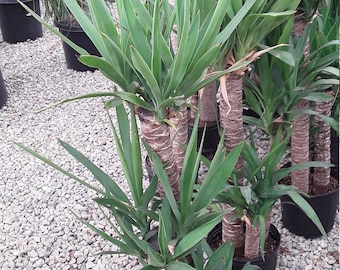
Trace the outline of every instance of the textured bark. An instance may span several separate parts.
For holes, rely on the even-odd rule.
[[[265,239],[266,237],[266,240],[269,235],[269,231],[271,222],[271,218],[272,210],[270,210],[265,221]]]
[[[292,31],[292,35],[297,37],[301,37],[303,33],[306,26],[306,23],[303,18],[298,18],[300,19],[295,19]],[[307,57],[309,53],[309,37],[307,37],[306,46],[305,44],[304,52],[304,56]]]
[[[190,98],[190,106],[191,104],[190,111],[190,119],[195,119],[198,103],[198,93],[193,94]]]
[[[242,97],[242,76],[231,73],[226,81],[226,75],[220,78],[221,95],[220,102],[220,124],[222,129],[225,134],[224,141],[224,146],[227,152],[229,152],[241,142],[243,138],[243,120]],[[229,240],[234,244],[236,249],[244,246],[244,238],[243,223],[240,219],[233,221],[230,220],[231,216],[235,213],[231,212],[224,215],[222,222],[222,234],[223,242]],[[234,168],[239,171],[243,171],[244,163],[243,159],[239,158]],[[238,179],[240,184],[244,183],[242,178]],[[222,207],[226,208],[229,206],[225,205]]]
[[[167,165],[166,170],[173,192],[176,198],[178,198],[179,192],[179,175],[172,148],[170,132],[170,128],[167,124],[163,123],[159,123],[155,121],[153,114],[144,110],[138,109],[138,114],[141,124],[141,134],[145,140],[151,147],[153,151],[157,154],[163,163]],[[164,196],[164,192],[159,182],[158,189],[159,193],[162,198]]]
[[[329,124],[325,123],[319,116],[315,116],[313,125],[319,129],[314,136],[314,160],[317,161],[331,163],[330,152],[331,136]],[[329,187],[330,183],[330,168],[316,167],[313,174],[313,194],[322,194],[328,192]],[[332,100],[328,102],[315,102],[315,110],[322,115],[331,116]]]
[[[243,87],[242,80],[242,76],[232,73],[230,73],[226,81],[226,77],[220,77],[221,87],[220,110],[220,124],[222,129],[225,133],[224,144],[227,152],[230,152],[235,147],[242,142],[243,138],[243,124],[242,93]],[[243,171],[244,163],[240,157],[235,167],[238,171]],[[240,183],[243,183],[242,179],[239,179]]]
[[[309,115],[305,114],[301,116],[294,119],[293,123],[293,127],[291,139],[291,160],[293,166],[300,163],[309,161]],[[298,188],[302,192],[308,193],[309,189],[309,168],[305,168],[292,172],[291,176],[292,184]],[[302,99],[297,106],[297,110],[308,107],[308,101]]]
[[[306,24],[304,20],[304,18],[295,18],[294,21],[294,23],[292,31],[292,35],[295,36],[300,37],[302,34],[306,26]]]
[[[222,94],[220,102],[220,117],[221,125],[225,133],[225,142],[224,142],[227,152],[229,152],[242,141],[243,137],[243,121],[242,98],[242,89],[243,91],[242,82],[242,76],[233,73],[229,75],[227,80],[221,82],[221,89],[223,88],[222,83],[225,83],[224,88],[227,94],[227,98]]]
[[[214,81],[199,91],[200,107],[200,126],[211,126],[215,125],[218,121],[218,110],[216,94],[217,88],[217,83],[218,82]]]
[[[245,243],[244,256],[247,259],[252,259],[256,258],[260,256],[260,227],[255,225],[246,223]]]
[[[172,147],[174,155],[175,160],[179,174],[181,174],[185,152],[185,148],[182,146],[187,144],[188,138],[188,129],[187,125],[188,121],[188,113],[187,108],[183,106],[183,107],[180,112],[177,113],[174,118],[169,119],[174,123],[176,129],[172,128],[171,127],[170,131],[172,142]]]
[[[291,155],[292,165],[296,165],[296,164],[309,161],[309,115],[303,115],[298,118],[294,119],[293,125],[293,129],[291,139]],[[297,171],[292,172],[291,176],[292,184],[296,186],[300,191],[307,193],[309,192],[309,168],[305,168]],[[304,30],[306,26],[306,22],[302,19],[294,20],[292,35],[299,37],[302,35]],[[296,106],[297,110],[299,110],[308,107],[309,102],[305,100],[301,100]],[[304,50],[305,58],[309,53],[309,40],[307,40]]]
[[[234,220],[236,221],[232,221],[231,218],[235,213],[236,212],[232,211],[225,214],[222,220],[222,238],[223,242],[228,241],[232,242],[234,244],[235,250],[244,246],[244,237],[243,222],[239,219]],[[230,206],[226,205],[222,205],[225,210]]]

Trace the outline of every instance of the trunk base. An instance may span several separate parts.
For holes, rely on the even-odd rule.
[[[275,270],[277,263],[278,251],[281,239],[278,231],[276,227],[271,224],[270,227],[268,240],[266,241],[265,248],[265,261],[263,261],[261,257],[256,259],[248,260],[243,257],[243,251],[244,250],[235,250],[233,262],[232,270],[241,270],[246,263],[249,262],[253,265],[256,265],[266,270]],[[222,223],[220,223],[208,234],[207,241],[210,247],[214,250],[218,248],[222,243]],[[237,255],[241,253],[242,255]]]

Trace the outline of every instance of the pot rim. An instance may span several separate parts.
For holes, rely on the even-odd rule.
[[[281,235],[278,230],[276,226],[272,223],[270,225],[269,231],[269,235],[274,239],[276,243],[275,247],[269,254],[265,254],[264,257],[267,258],[273,256],[278,253],[278,250],[280,246],[281,242]],[[263,262],[263,261],[262,257],[256,257],[258,258],[250,259],[241,259],[233,258],[233,262],[245,263],[248,262]],[[213,229],[211,232],[214,231],[218,230],[222,229],[222,223],[218,223]]]
[[[67,32],[84,32],[84,31],[80,25],[69,24],[65,22],[62,22],[58,21],[55,17],[54,21],[54,25],[60,30]]]

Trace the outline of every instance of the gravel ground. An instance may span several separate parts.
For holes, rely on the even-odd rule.
[[[45,106],[71,96],[98,91],[109,91],[114,85],[98,72],[78,72],[66,69],[61,42],[56,36],[44,30],[44,36],[36,40],[17,44],[0,43],[0,67],[4,77],[9,97],[7,104],[0,111],[0,269],[141,269],[134,258],[116,255],[99,257],[94,254],[104,250],[115,250],[112,246],[97,236],[75,219],[70,210],[74,211],[100,228],[104,228],[110,231],[92,200],[95,195],[74,181],[67,178],[16,147],[12,141],[20,142],[32,148],[73,172],[78,174],[91,183],[96,183],[89,173],[65,153],[57,143],[57,138],[64,140],[80,150],[105,171],[115,178],[124,188],[126,186],[111,134],[106,113],[103,108],[103,99],[77,101],[39,113],[36,113]],[[338,215],[333,229],[329,234],[329,242],[321,238],[312,240],[290,234],[286,229],[282,228],[279,205],[273,210],[273,222],[278,228],[282,236],[282,241],[277,269],[339,269],[339,221]]]

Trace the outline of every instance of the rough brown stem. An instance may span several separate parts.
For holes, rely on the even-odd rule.
[[[254,225],[250,223],[246,223],[245,243],[244,256],[247,259],[252,259],[256,258],[260,256],[260,227],[258,226],[254,226]]]
[[[315,116],[313,125],[318,128],[318,129],[314,136],[314,160],[317,161],[329,163],[331,162],[330,154],[331,136],[330,129],[330,125],[326,123],[322,120],[320,116]],[[329,188],[330,182],[330,168],[320,167],[315,167],[313,177],[313,194],[322,194],[327,192]],[[330,116],[331,114],[332,100],[328,102],[315,102],[315,111],[323,115]]]
[[[139,108],[138,113],[139,118],[141,123],[141,134],[145,140],[159,157],[164,164],[166,164],[166,171],[175,197],[178,198],[179,192],[179,175],[172,148],[170,133],[170,129],[168,125],[164,123],[159,123],[155,121],[153,114],[149,112]],[[160,196],[163,197],[164,193],[162,186],[159,183],[158,189]]]
[[[218,121],[218,110],[216,94],[217,88],[217,83],[218,82],[214,81],[209,84],[199,91],[200,107],[200,126],[204,126],[205,125],[210,126],[215,125]]]
[[[244,238],[243,223],[240,219],[236,219],[235,221],[230,220],[235,213],[235,211],[230,211],[225,214],[222,220],[222,238],[223,242],[228,241],[232,242],[234,244],[235,248],[236,249],[240,248],[244,246]],[[225,210],[230,206],[226,205],[222,205]]]
[[[188,138],[188,129],[187,125],[188,121],[188,113],[187,109],[184,105],[180,112],[176,113],[175,117],[171,118],[170,121],[172,121],[175,126],[175,128],[171,128],[170,131],[172,142],[172,147],[176,164],[179,172],[179,174],[181,174],[185,152],[185,148],[182,146],[187,144]]]
[[[227,152],[229,152],[235,147],[242,142],[243,138],[243,125],[242,92],[243,91],[242,76],[232,73],[230,73],[226,81],[226,77],[224,76],[220,78],[221,95],[220,104],[220,122],[222,130],[225,132],[224,143]],[[244,161],[240,157],[235,167],[239,171],[243,171]],[[239,179],[240,184],[242,184],[243,180]]]
[[[291,162],[293,166],[300,163],[309,161],[309,115],[305,114],[295,118],[293,122],[293,129],[291,139]],[[308,193],[309,189],[309,168],[306,168],[294,171],[291,175],[292,185],[296,186],[299,190],[303,192]],[[297,111],[308,107],[309,102],[305,100],[301,100],[297,106]]]
[[[198,104],[198,93],[193,94],[190,98],[190,106],[191,104],[190,111],[190,119],[188,120],[195,119],[196,115],[197,108]]]

